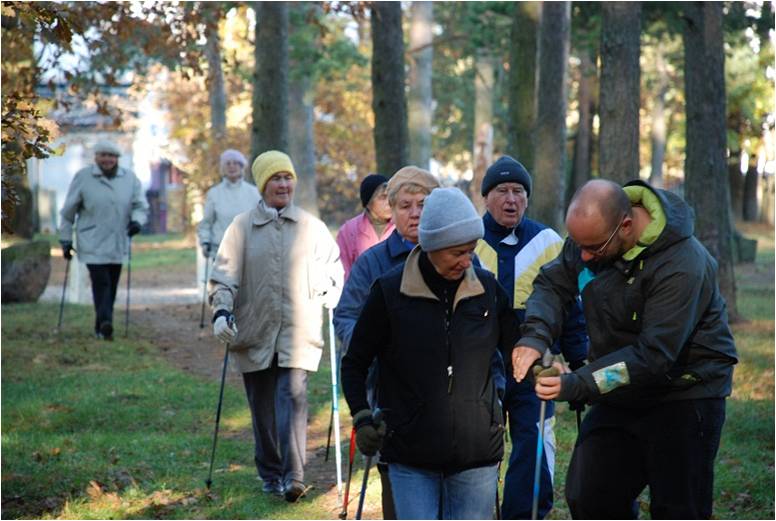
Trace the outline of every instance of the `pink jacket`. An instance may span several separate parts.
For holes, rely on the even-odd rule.
[[[347,280],[351,269],[357,258],[365,251],[374,245],[387,239],[396,226],[390,221],[386,226],[381,237],[378,237],[365,211],[344,223],[338,233],[336,240],[340,250],[340,258],[344,268],[345,274],[345,280]]]

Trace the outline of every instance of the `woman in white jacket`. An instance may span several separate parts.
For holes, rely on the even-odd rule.
[[[322,352],[322,304],[332,310],[339,299],[343,282],[343,271],[336,242],[324,223],[292,202],[297,175],[290,158],[280,151],[268,151],[257,157],[252,166],[253,175],[263,197],[255,208],[236,217],[227,229],[215,259],[209,283],[210,301],[214,311],[214,335],[229,344],[234,366],[242,373],[253,422],[256,465],[265,493],[284,494],[286,501],[294,502],[303,494],[307,420],[307,373],[317,370]]]
[[[197,229],[199,240],[203,254],[207,259],[216,253],[225,231],[236,215],[254,208],[258,203],[260,196],[256,187],[243,179],[247,160],[241,152],[233,149],[227,149],[220,156],[220,171],[223,178],[221,182],[213,187],[207,192],[203,218],[200,222]]]

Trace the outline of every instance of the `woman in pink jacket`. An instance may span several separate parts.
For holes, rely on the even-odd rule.
[[[383,175],[373,174],[365,177],[360,186],[360,198],[365,210],[357,216],[345,222],[338,232],[336,241],[340,250],[340,256],[345,272],[345,280],[347,280],[352,266],[360,254],[374,245],[386,239],[394,231],[394,226],[391,220],[391,210],[388,203],[387,190],[387,180]]]

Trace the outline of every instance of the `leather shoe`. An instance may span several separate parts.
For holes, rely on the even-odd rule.
[[[292,480],[285,486],[284,493],[284,497],[286,501],[291,503],[295,502],[302,496],[305,491],[305,487],[303,483],[296,480]]]
[[[262,492],[278,496],[282,496],[284,492],[284,489],[280,482],[281,481],[272,481],[268,482],[264,482],[262,488]]]
[[[104,340],[111,341],[113,340],[113,327],[111,323],[106,321],[100,324],[100,333]]]

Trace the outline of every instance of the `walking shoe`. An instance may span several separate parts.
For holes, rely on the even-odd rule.
[[[106,321],[100,324],[100,332],[103,338],[108,341],[113,341],[113,328],[111,323]]]
[[[305,486],[302,482],[295,480],[291,480],[285,487],[284,493],[284,497],[286,501],[291,503],[295,502],[302,496],[305,491]]]
[[[284,492],[284,489],[280,482],[281,481],[271,481],[269,482],[264,482],[262,486],[262,492],[265,493],[280,496],[282,496]]]

